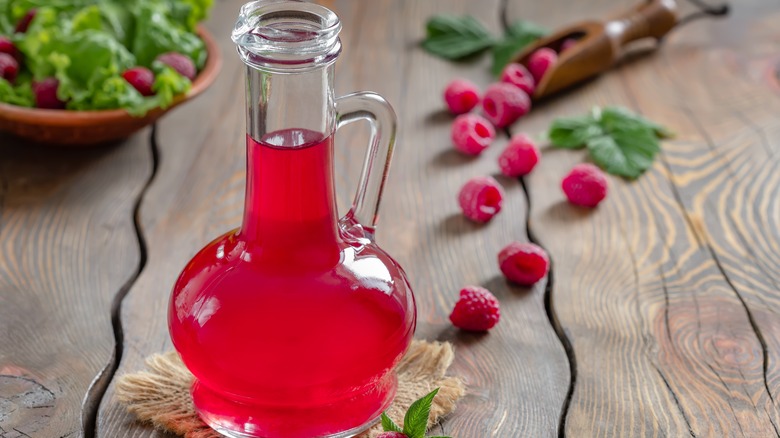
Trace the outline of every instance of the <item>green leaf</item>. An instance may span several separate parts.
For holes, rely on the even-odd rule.
[[[429,19],[426,25],[427,38],[422,42],[422,47],[432,54],[446,59],[457,60],[479,53],[493,46],[495,42],[491,35],[480,22],[470,16],[457,17],[445,15],[438,15]]]
[[[629,178],[636,178],[651,167],[656,156],[660,151],[659,139],[672,134],[664,127],[621,107],[612,107],[600,108],[596,107],[587,116],[556,119],[551,125],[548,136],[553,146],[564,148],[578,148],[586,145],[592,160],[609,173]]]
[[[395,432],[403,433],[403,431],[394,421],[383,412],[381,416],[381,423],[384,431]]]
[[[23,81],[21,77],[16,80],[17,85],[13,85],[6,80],[0,77],[0,101],[14,105],[26,107],[30,107],[34,106],[34,99],[30,80]]]
[[[516,22],[508,28],[504,39],[495,45],[493,49],[493,62],[491,67],[491,71],[494,76],[498,76],[506,65],[525,47],[548,33],[546,29],[532,22],[521,20]]]
[[[624,108],[611,106],[612,107],[606,107],[600,110],[602,123],[609,128],[613,126],[626,126],[626,125],[647,127],[653,130],[655,134],[658,138],[670,138],[674,136],[673,132],[667,128],[655,122],[649,120],[639,115],[635,114]]]
[[[73,17],[72,22],[72,32],[80,32],[86,30],[95,30],[99,31],[103,30],[103,24],[101,10],[95,5],[79,10]]]
[[[589,139],[603,135],[603,131],[597,120],[590,115],[580,117],[562,118],[554,120],[548,132],[548,138],[554,146],[561,148],[577,149],[585,146]]]
[[[410,438],[424,438],[427,427],[428,419],[433,400],[440,388],[436,388],[430,393],[413,403],[409,408],[404,418],[404,422],[403,433]]]
[[[175,24],[167,15],[168,9],[155,3],[148,2],[140,4],[136,24],[135,35],[132,44],[132,51],[137,58],[139,65],[150,66],[157,56],[164,53],[173,51],[185,54],[191,58],[199,69],[203,67],[207,55],[203,41],[196,35]]]

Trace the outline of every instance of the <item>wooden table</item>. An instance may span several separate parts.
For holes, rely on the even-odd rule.
[[[469,393],[441,429],[454,437],[638,436],[780,437],[780,89],[777,70],[780,65],[780,6],[770,1],[739,0],[728,19],[694,22],[672,33],[659,52],[638,57],[594,81],[539,106],[511,130],[537,135],[556,117],[583,113],[594,105],[620,104],[662,123],[676,132],[651,170],[635,182],[610,177],[610,197],[595,211],[576,210],[565,202],[558,183],[570,166],[583,160],[583,153],[545,148],[540,166],[523,182],[501,178],[507,192],[504,211],[488,225],[477,226],[462,219],[454,197],[460,185],[471,176],[497,173],[496,158],[508,139],[504,135],[478,160],[462,157],[449,146],[450,116],[443,112],[440,93],[447,80],[460,76],[488,84],[487,59],[455,65],[428,55],[418,47],[426,18],[435,13],[471,13],[499,33],[501,20],[529,19],[551,26],[602,14],[623,3],[616,0],[568,1],[333,0],[326,3],[342,17],[344,49],[337,71],[338,94],[363,88],[379,91],[396,107],[402,127],[378,235],[379,242],[405,266],[417,295],[420,324],[417,337],[455,342],[458,354],[451,371],[468,379]],[[165,322],[169,290],[184,263],[211,238],[239,224],[243,205],[244,157],[243,71],[228,36],[241,1],[225,0],[217,4],[208,26],[216,35],[227,60],[218,81],[205,95],[116,147],[83,151],[49,150],[0,137],[0,437],[140,437],[163,436],[134,421],[114,399],[113,377],[140,369],[145,356],[171,349]],[[510,240],[536,241],[549,251],[554,265],[548,282],[529,289],[509,286],[499,273],[495,254]],[[502,322],[487,335],[463,334],[446,320],[461,285],[484,284],[502,300]],[[367,129],[350,127],[340,133],[337,164],[339,204],[344,212],[355,186]]]

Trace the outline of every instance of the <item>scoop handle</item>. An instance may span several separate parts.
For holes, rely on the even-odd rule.
[[[640,39],[651,37],[658,40],[668,33],[678,23],[677,6],[675,0],[649,0],[640,4],[613,20],[608,22],[605,27],[606,32],[621,46]]]

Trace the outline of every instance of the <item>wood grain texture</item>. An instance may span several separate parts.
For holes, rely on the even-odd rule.
[[[139,248],[132,220],[135,202],[151,171],[150,130],[145,130],[122,144],[91,150],[60,150],[31,145],[0,135],[0,334],[0,437],[77,437],[91,428],[90,407],[107,382],[101,380],[101,374],[113,358],[115,342],[111,322],[112,302],[116,293],[133,277],[139,262]]]
[[[554,436],[568,385],[568,365],[564,352],[546,318],[543,300],[544,284],[532,289],[512,288],[501,278],[495,257],[500,248],[511,240],[525,240],[526,204],[519,182],[501,179],[508,190],[504,213],[487,226],[476,226],[462,219],[455,200],[458,188],[471,176],[495,173],[500,144],[477,160],[467,159],[452,151],[449,138],[450,117],[442,111],[441,88],[454,76],[466,76],[487,84],[487,64],[454,65],[425,54],[418,46],[427,17],[436,12],[469,13],[498,27],[499,2],[391,1],[354,2],[338,1],[325,2],[342,18],[344,51],[337,67],[337,95],[364,88],[380,92],[396,107],[401,123],[399,142],[381,212],[377,241],[404,266],[415,290],[419,309],[418,337],[453,341],[458,353],[451,372],[466,376],[471,391],[442,429],[459,437]],[[243,202],[244,150],[243,70],[237,57],[226,56],[225,66],[215,86],[198,101],[173,113],[158,125],[159,171],[141,206],[141,224],[148,243],[148,265],[121,306],[125,341],[120,373],[141,369],[144,356],[172,348],[167,335],[166,310],[169,290],[183,265],[206,242],[240,223]],[[502,301],[503,322],[487,336],[463,335],[452,329],[447,317],[462,285],[481,284],[491,288]],[[337,142],[337,194],[342,213],[350,203],[366,144],[365,127],[350,127],[340,132]],[[114,401],[110,388],[99,412],[98,435],[107,437],[154,436],[158,433],[138,424]],[[216,35],[228,35],[241,1],[220,3],[209,26]],[[224,53],[234,52],[228,39],[219,37]]]
[[[634,183],[610,177],[611,193],[606,203],[591,212],[566,205],[559,187],[561,177],[584,155],[572,151],[545,150],[540,168],[527,180],[531,205],[531,230],[550,251],[554,262],[553,308],[562,330],[572,344],[577,374],[564,429],[569,436],[778,436],[780,373],[777,362],[780,332],[777,315],[780,295],[777,268],[778,229],[777,118],[778,95],[773,73],[778,66],[771,47],[778,40],[775,24],[780,10],[760,2],[739,2],[728,20],[696,22],[674,32],[658,54],[637,58],[601,78],[538,108],[514,130],[543,131],[554,117],[585,112],[593,105],[624,105],[670,127],[678,137],[664,143],[662,157],[647,174]]]

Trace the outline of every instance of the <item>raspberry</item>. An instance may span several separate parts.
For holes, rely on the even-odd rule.
[[[484,113],[487,119],[497,127],[502,128],[512,124],[519,118],[528,113],[531,107],[531,102],[529,96],[521,89],[509,83],[497,83],[489,86],[485,93],[482,104]]]
[[[576,38],[566,38],[561,44],[560,48],[559,53],[562,53],[566,51],[578,43],[578,39]]]
[[[144,96],[151,96],[155,94],[152,88],[155,78],[153,72],[145,67],[138,66],[126,70],[122,75],[122,77]]]
[[[533,95],[535,88],[535,82],[533,77],[526,67],[521,64],[515,63],[511,63],[506,66],[503,71],[501,77],[501,81],[503,82],[512,84],[524,91],[529,96]]]
[[[607,196],[607,180],[605,175],[599,168],[592,164],[587,163],[583,163],[574,166],[567,176],[562,181],[562,188],[569,201],[573,204],[588,207],[595,207]]]
[[[197,73],[196,68],[192,60],[186,55],[176,52],[169,52],[159,55],[156,59],[169,66],[182,75],[194,81]]]
[[[455,118],[451,128],[451,138],[455,148],[464,153],[471,155],[478,155],[489,146],[495,137],[495,131],[492,125],[484,118],[475,114],[464,114]]]
[[[487,177],[476,177],[469,180],[461,189],[458,196],[458,201],[464,215],[471,220],[482,223],[489,221],[494,216],[500,212],[504,195],[503,189],[495,179],[489,176]]]
[[[11,55],[7,53],[0,53],[0,77],[8,81],[13,83],[17,76],[19,69],[19,65],[16,59]]]
[[[408,438],[408,436],[402,433],[398,432],[384,432],[380,434],[375,438]]]
[[[547,275],[549,267],[549,259],[547,253],[540,247],[532,243],[512,242],[501,250],[498,255],[498,263],[503,274],[511,281],[522,285],[529,286],[533,285]]]
[[[36,14],[36,9],[30,9],[17,23],[15,28],[15,32],[20,33],[25,33],[28,29],[30,24],[34,18]]]
[[[500,309],[498,300],[491,292],[484,288],[476,286],[466,286],[460,292],[460,297],[449,317],[453,325],[464,330],[473,331],[485,331],[490,329],[496,325],[500,318]]]
[[[66,103],[58,98],[57,93],[59,82],[56,78],[50,77],[38,82],[33,82],[32,87],[36,103],[36,107],[47,109],[64,109],[66,104]]]
[[[505,176],[512,177],[517,177],[526,175],[531,172],[539,160],[539,152],[533,141],[526,134],[517,134],[511,138],[508,145],[499,157],[498,161],[501,171]]]
[[[545,47],[537,50],[531,54],[527,63],[528,70],[530,71],[536,83],[539,84],[543,77],[550,67],[556,63],[558,56],[556,52],[552,49]]]
[[[450,112],[454,114],[460,114],[467,113],[476,106],[480,99],[478,88],[472,83],[464,79],[455,79],[448,84],[444,93],[444,99]]]

